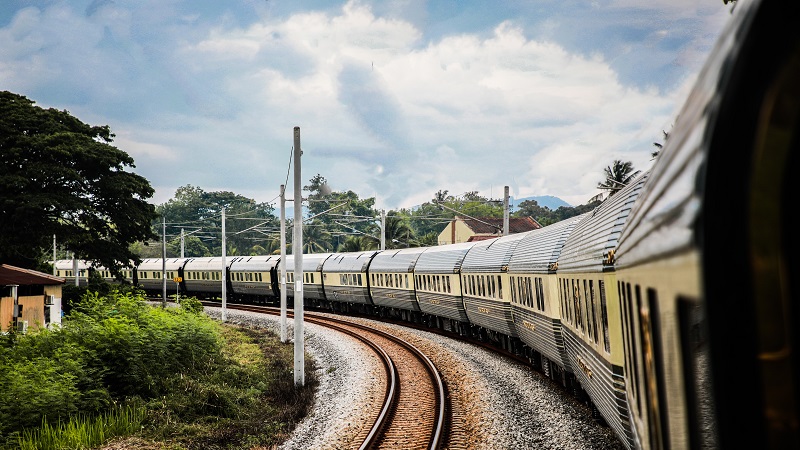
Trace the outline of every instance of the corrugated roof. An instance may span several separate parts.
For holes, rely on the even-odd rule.
[[[463,222],[476,234],[502,234],[504,218],[476,218],[479,220],[458,216],[456,217]],[[509,217],[509,234],[513,234],[530,231],[541,228],[540,224],[530,217]]]
[[[40,272],[3,264],[0,267],[0,285],[8,286],[11,285],[56,285],[65,283],[65,279]]]

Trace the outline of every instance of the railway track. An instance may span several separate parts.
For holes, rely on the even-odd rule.
[[[351,336],[367,345],[383,362],[385,377],[384,399],[381,410],[363,415],[374,423],[355,439],[359,449],[400,448],[409,449],[432,449],[443,448],[446,443],[449,410],[445,385],[438,371],[429,358],[411,344],[393,335],[342,319],[307,312],[303,315],[305,321],[323,326]],[[226,308],[275,315],[281,314],[279,308],[236,304]],[[203,306],[219,307],[221,303],[204,301]]]

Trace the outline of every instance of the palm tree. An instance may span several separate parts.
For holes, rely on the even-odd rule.
[[[323,224],[315,219],[309,224],[303,226],[303,253],[327,252],[330,249],[331,235],[328,231],[323,228]]]
[[[414,238],[414,232],[405,217],[392,214],[387,216],[385,222],[385,242],[386,248],[392,249],[410,247],[409,241]]]
[[[613,164],[605,168],[604,170],[606,181],[597,185],[598,189],[607,190],[609,193],[609,197],[623,188],[640,174],[639,170],[634,171],[633,165],[631,161],[623,162],[620,160],[614,160]]]
[[[374,238],[368,236],[361,235],[357,236],[349,236],[339,247],[338,252],[357,252],[376,248],[375,246]]]

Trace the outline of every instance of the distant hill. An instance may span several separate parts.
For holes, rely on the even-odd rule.
[[[511,196],[509,200],[513,206],[511,209],[512,212],[518,209],[519,205],[524,201],[529,200],[536,200],[539,206],[546,207],[554,211],[561,206],[571,207],[572,205],[559,198],[554,196],[547,195],[545,196],[537,196],[521,198],[517,199]]]

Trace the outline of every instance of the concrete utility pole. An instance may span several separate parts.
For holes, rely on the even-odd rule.
[[[381,209],[381,234],[380,249],[385,251],[386,224],[386,215],[385,210]]]
[[[53,275],[55,276],[57,275],[56,264],[57,251],[56,240],[56,236],[54,233],[53,238]]]
[[[74,277],[74,286],[79,286],[79,279],[78,262],[77,260],[74,252],[72,252],[73,273]]]
[[[221,230],[222,236],[222,248],[221,252],[222,260],[222,273],[221,280],[222,284],[221,286],[222,306],[221,319],[224,323],[227,319],[226,302],[226,250],[225,211],[225,207],[223,207],[222,210],[221,220],[222,224]]]
[[[294,257],[294,323],[294,381],[296,386],[304,386],[304,338],[303,321],[304,307],[302,258],[303,260],[302,208],[301,156],[302,152],[300,142],[300,127],[294,127],[294,203],[293,244],[292,253]]]
[[[509,186],[505,186],[504,191],[504,211],[503,220],[504,218],[503,227],[503,236],[507,236],[509,233]]]
[[[185,257],[185,243],[184,228],[181,228],[181,232],[180,243],[181,253],[180,257],[183,258]]]
[[[162,218],[162,306],[166,308],[167,297],[167,293],[166,266],[166,234],[165,215]]]
[[[12,308],[12,326],[15,330],[22,316],[20,309],[19,301],[18,290],[19,285],[10,285],[11,291],[11,295],[13,303]]]
[[[281,333],[280,338],[282,343],[287,343],[287,308],[286,275],[286,241],[285,200],[285,185],[281,185],[280,188],[281,203],[280,208],[280,247],[279,274],[281,286],[280,295],[280,306],[281,304],[280,321]]]

